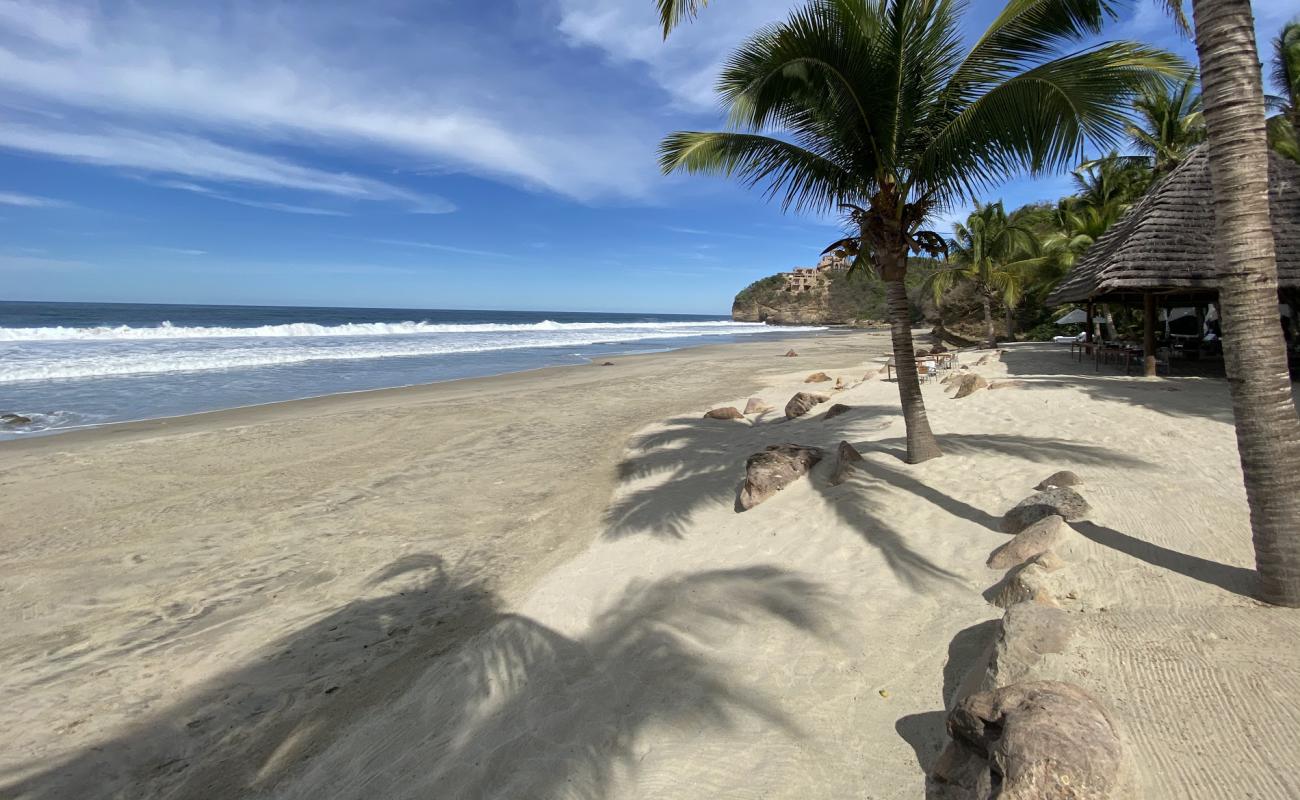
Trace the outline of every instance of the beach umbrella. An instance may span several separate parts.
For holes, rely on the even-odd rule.
[[[1055,321],[1055,324],[1061,325],[1074,324],[1084,324],[1087,320],[1087,316],[1085,311],[1081,309],[1074,309]]]

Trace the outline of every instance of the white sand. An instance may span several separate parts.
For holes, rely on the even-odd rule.
[[[1114,710],[1139,761],[1147,797],[1296,797],[1294,749],[1284,731],[1300,722],[1300,614],[1259,608],[1241,596],[1252,557],[1224,384],[1212,380],[1141,380],[1079,370],[1060,349],[1015,347],[1001,364],[978,369],[992,379],[1010,371],[1027,385],[952,400],[937,383],[923,390],[947,456],[912,468],[898,460],[903,431],[895,385],[874,379],[834,397],[857,410],[825,422],[823,409],[788,423],[776,411],[752,423],[699,419],[712,405],[743,404],[752,389],[779,409],[813,370],[855,379],[886,344],[883,336],[862,334],[797,343],[800,359],[776,358],[785,345],[734,345],[498,379],[317,401],[0,448],[0,612],[19,621],[0,634],[0,728],[14,733],[0,761],[0,797],[237,797],[915,798],[923,795],[923,772],[942,747],[944,701],[1000,613],[980,596],[1000,576],[982,562],[1004,538],[996,519],[1054,470],[1075,469],[1095,510],[1083,561],[1070,567],[1085,631],[1049,668],[1099,693]],[[811,476],[744,514],[732,507],[745,456],[778,441],[822,446],[829,457]],[[827,486],[834,446],[847,438],[867,456],[851,482]]]

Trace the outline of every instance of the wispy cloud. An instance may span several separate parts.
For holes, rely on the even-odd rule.
[[[171,254],[197,257],[198,256],[206,255],[208,251],[197,249],[181,248],[162,246],[151,246],[150,249],[158,252]]]
[[[194,193],[231,203],[245,206],[295,214],[340,217],[349,216],[346,212],[323,208],[290,204],[272,201],[257,200],[229,195],[202,185],[180,181],[153,181],[155,185]]]
[[[503,258],[510,259],[515,257],[508,254],[492,251],[467,248],[442,244],[418,241],[394,239],[377,238],[367,240],[376,243],[399,247],[426,249],[465,255]]]
[[[32,208],[63,208],[71,206],[66,202],[49,198],[13,192],[0,191],[0,205],[5,205]]]

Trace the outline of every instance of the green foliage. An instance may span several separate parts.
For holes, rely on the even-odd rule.
[[[1181,82],[1146,87],[1135,100],[1134,105],[1141,122],[1129,125],[1129,133],[1133,147],[1150,158],[1153,178],[1157,179],[1169,173],[1188,156],[1193,148],[1205,139],[1205,129],[1201,108],[1201,98],[1197,88],[1197,76],[1191,73]]]
[[[1267,129],[1270,146],[1282,155],[1300,164],[1300,21],[1293,21],[1285,25],[1274,41],[1269,74],[1279,94],[1267,96],[1266,101],[1269,109],[1278,113],[1267,121]]]
[[[736,301],[751,302],[762,302],[784,287],[785,279],[779,274],[762,278],[752,283],[740,291],[736,297]]]

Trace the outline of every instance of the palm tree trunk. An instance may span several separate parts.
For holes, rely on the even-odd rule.
[[[911,332],[911,315],[904,280],[906,269],[906,256],[902,252],[894,254],[877,254],[877,258],[892,259],[881,264],[881,274],[884,279],[891,324],[891,337],[901,404],[906,428],[907,463],[915,464],[943,455],[929,425],[919,381]]]
[[[1249,508],[1262,600],[1281,605],[1300,607],[1300,423],[1294,406],[1277,308],[1278,282],[1268,196],[1268,160],[1261,76],[1249,0],[1194,0],[1193,9],[1201,71],[1217,232],[1216,254],[1224,360],[1232,397],[1238,444]]]
[[[1015,333],[1015,321],[1014,310],[1012,306],[1008,305],[1005,309],[1005,319],[1006,337],[1008,341],[1014,341]]]
[[[991,307],[991,300],[987,295],[981,294],[981,299],[986,332],[985,345],[989,349],[997,347],[996,336]]]

